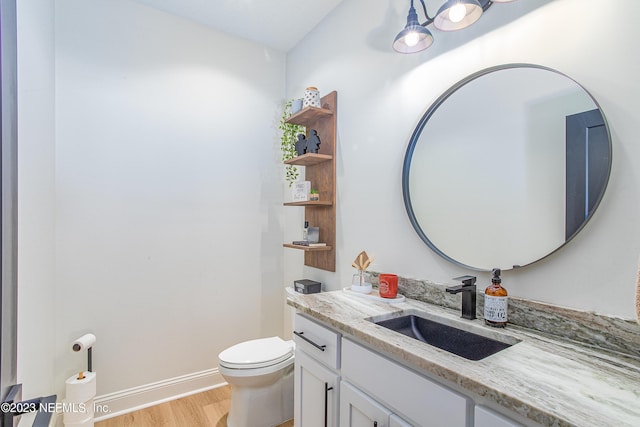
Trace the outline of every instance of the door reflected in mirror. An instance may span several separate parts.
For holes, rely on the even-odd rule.
[[[548,68],[525,64],[511,64],[481,71],[458,83],[439,98],[426,112],[415,129],[406,153],[403,172],[403,190],[405,203],[411,222],[422,239],[441,256],[459,265],[479,270],[508,269],[532,263],[556,251],[581,230],[597,208],[604,193],[611,168],[611,146],[609,133],[604,116],[590,94],[569,77]]]

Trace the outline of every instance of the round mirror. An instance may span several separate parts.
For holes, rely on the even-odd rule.
[[[442,257],[459,265],[478,270],[508,269],[527,265],[543,258],[562,246],[580,231],[593,214],[604,194],[611,167],[611,141],[605,118],[594,99],[584,88],[568,77],[550,68],[526,64],[511,64],[487,69],[472,75],[453,86],[431,105],[419,122],[411,138],[405,157],[403,171],[403,195],[409,218],[422,240]]]

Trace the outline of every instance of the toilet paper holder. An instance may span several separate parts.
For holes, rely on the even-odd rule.
[[[85,349],[87,350],[87,371],[92,373],[92,346],[96,343],[96,338],[94,334],[89,333],[80,337],[74,341],[72,345],[72,349],[75,353]]]

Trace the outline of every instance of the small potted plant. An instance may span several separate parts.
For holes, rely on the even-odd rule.
[[[310,191],[310,195],[309,197],[310,201],[319,201],[319,194],[317,189],[311,189]]]

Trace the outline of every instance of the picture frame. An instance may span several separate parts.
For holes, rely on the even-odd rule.
[[[304,201],[308,201],[311,188],[311,184],[310,181],[298,181],[293,184],[292,189],[292,200],[295,202]]]

